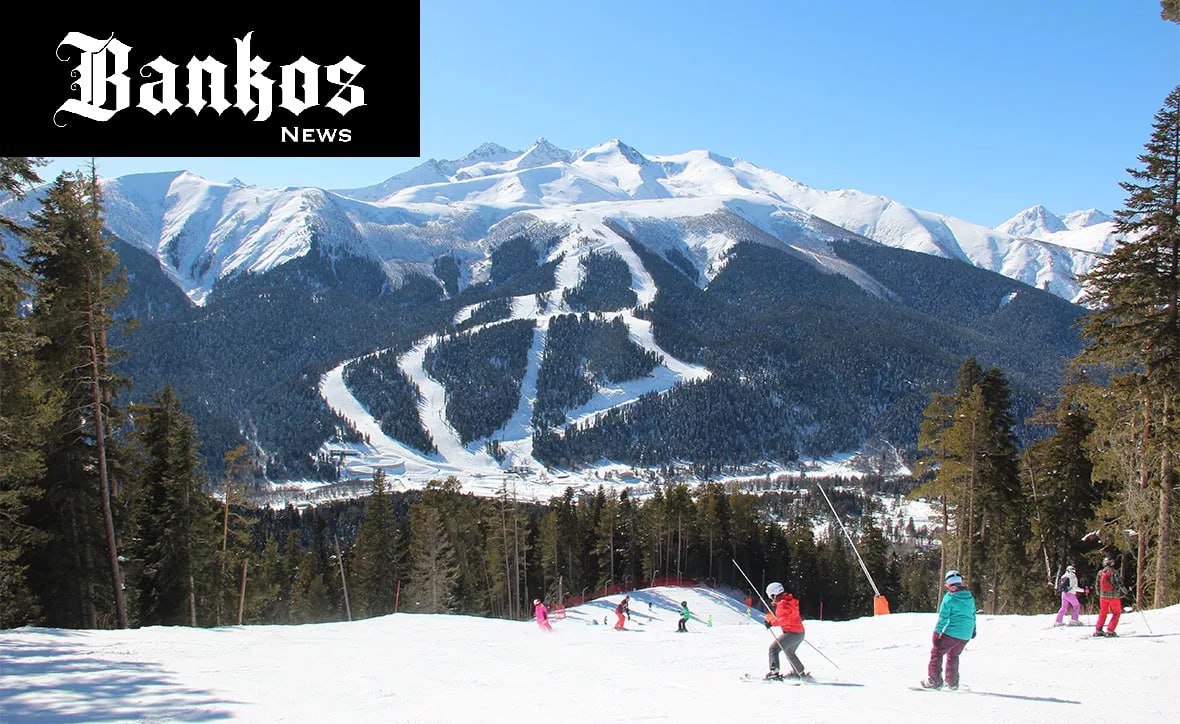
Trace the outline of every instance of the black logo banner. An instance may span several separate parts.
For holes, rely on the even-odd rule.
[[[184,8],[198,19],[186,20],[181,13],[162,13],[156,23],[121,12],[80,18],[66,12],[16,27],[0,48],[6,69],[4,135],[0,148],[4,155],[51,156],[420,156],[420,51],[418,6],[398,7],[383,22],[349,13],[341,18],[279,11],[280,17],[220,9],[198,3]]]

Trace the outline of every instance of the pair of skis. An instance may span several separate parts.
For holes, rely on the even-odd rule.
[[[743,674],[742,681],[774,683],[795,686],[817,685],[826,686],[860,687],[864,684],[838,681],[817,680],[813,678],[800,678],[790,677],[768,678],[751,674]]]

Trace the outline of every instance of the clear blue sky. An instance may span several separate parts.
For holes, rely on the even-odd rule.
[[[855,188],[892,197],[903,203],[992,225],[1037,202],[1061,213],[1080,208],[1118,209],[1125,197],[1118,185],[1150,136],[1152,117],[1180,79],[1180,25],[1161,20],[1158,0],[997,1],[981,3],[779,0],[723,3],[705,0],[596,0],[574,3],[545,0],[424,0],[421,9],[421,148],[425,158],[455,159],[487,140],[521,151],[541,136],[564,148],[588,147],[616,137],[648,154],[665,154],[705,148],[777,171],[817,188]],[[370,185],[417,164],[420,159],[99,158],[99,175],[186,168],[215,181],[234,177],[263,186],[311,185],[330,188]],[[44,175],[83,164],[84,159],[60,159]],[[402,32],[390,27],[391,43]]]

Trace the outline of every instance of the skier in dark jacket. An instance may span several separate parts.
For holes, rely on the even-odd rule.
[[[958,570],[952,569],[947,571],[944,578],[946,591],[940,604],[939,615],[933,634],[933,646],[928,667],[928,678],[921,683],[924,688],[940,689],[944,683],[952,690],[959,687],[959,657],[966,645],[976,635],[976,606],[971,592],[965,588],[962,576]],[[947,676],[943,677],[943,660],[945,656]]]
[[[1116,629],[1121,613],[1122,606],[1121,597],[1123,589],[1121,579],[1113,558],[1108,556],[1103,560],[1103,567],[1096,576],[1094,590],[1099,594],[1100,608],[1094,636],[1117,637]],[[1109,613],[1111,617],[1107,630],[1103,632],[1103,626]]]

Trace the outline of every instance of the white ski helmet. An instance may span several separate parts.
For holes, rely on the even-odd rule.
[[[781,583],[777,582],[773,582],[767,586],[766,591],[767,595],[772,598],[783,593],[785,589]]]

